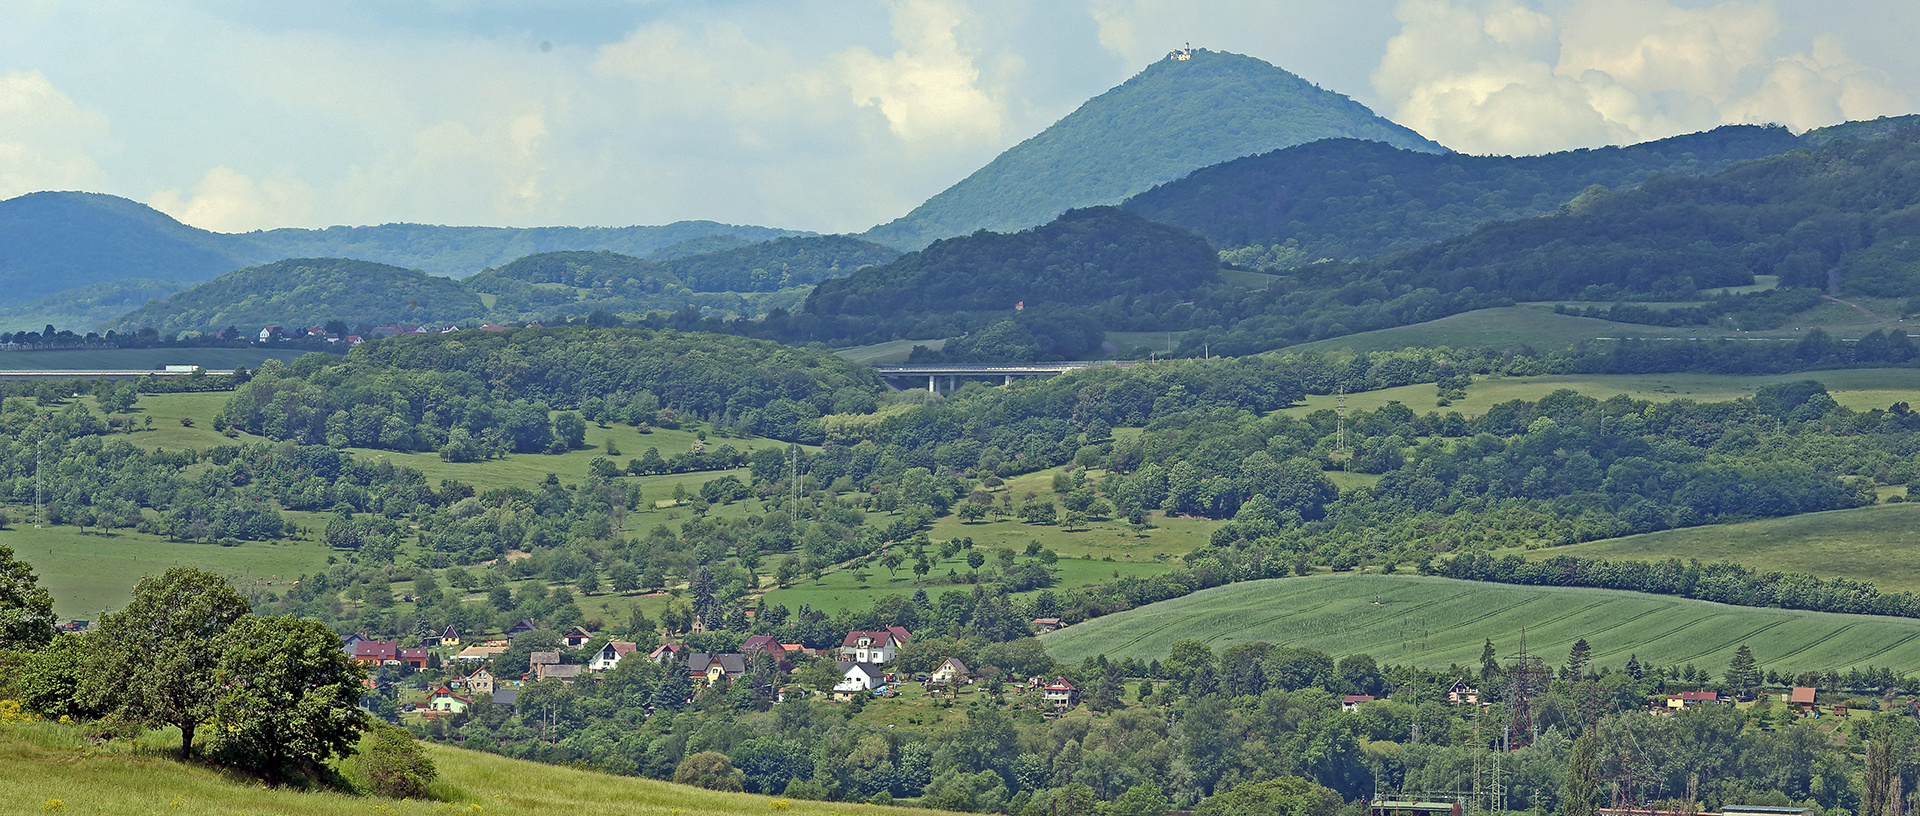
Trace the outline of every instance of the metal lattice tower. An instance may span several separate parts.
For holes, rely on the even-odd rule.
[[[1531,699],[1547,688],[1549,675],[1542,658],[1528,653],[1525,642],[1525,632],[1522,628],[1519,651],[1510,662],[1507,670],[1512,716],[1507,729],[1506,750],[1514,750],[1531,744],[1538,735],[1531,708]]]
[[[1337,413],[1337,450],[1343,453],[1350,452],[1350,447],[1345,423],[1348,411],[1346,403],[1345,384],[1341,384],[1338,390],[1336,413]]]

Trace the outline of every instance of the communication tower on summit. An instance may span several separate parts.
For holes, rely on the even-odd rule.
[[[1169,58],[1176,61],[1187,61],[1191,59],[1193,52],[1193,48],[1190,43],[1186,43],[1182,48],[1176,49],[1169,53]]]

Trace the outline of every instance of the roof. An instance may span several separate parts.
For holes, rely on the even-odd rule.
[[[1342,699],[1342,703],[1357,703],[1373,701],[1375,698],[1370,695],[1345,695]]]
[[[885,629],[869,631],[858,630],[850,631],[843,641],[843,648],[858,648],[858,640],[864,636],[871,641],[871,645],[883,647],[889,645],[899,646],[907,644],[910,640],[910,633],[902,627],[896,626],[890,626]]]
[[[884,675],[886,671],[885,665],[877,663],[849,661],[836,661],[836,667],[844,676],[857,668],[870,677],[879,677]]]
[[[1810,704],[1815,702],[1815,689],[1811,687],[1794,687],[1791,693],[1790,702],[1795,703],[1806,703]]]
[[[1049,617],[1045,618],[1036,618],[1032,620],[1032,624],[1045,625],[1051,625],[1058,626],[1061,622],[1059,618],[1053,617]]]
[[[469,698],[453,694],[447,687],[442,686],[434,690],[431,696],[436,697],[443,696],[469,703],[473,701]]]
[[[740,647],[742,653],[750,653],[758,651],[769,651],[781,646],[773,635],[754,635],[746,639]]]
[[[571,627],[565,632],[565,636],[570,637],[591,637],[591,633],[580,626],[576,625]]]
[[[519,689],[510,688],[495,691],[492,698],[492,702],[496,705],[503,705],[512,706],[517,704],[517,698],[520,692]]]
[[[353,644],[352,657],[359,658],[396,659],[399,649],[398,641],[361,640]]]
[[[968,669],[963,662],[956,658],[950,657],[945,660],[939,668],[946,668],[951,665],[958,673],[965,675],[970,673]]]
[[[561,661],[558,651],[543,651],[541,652],[531,652],[529,659],[529,665],[546,665],[557,664]]]
[[[610,641],[602,650],[603,654],[606,650],[611,649],[616,655],[623,656],[637,651],[637,644],[632,642]]]
[[[1064,678],[1057,678],[1052,683],[1046,686],[1046,690],[1073,691],[1077,691],[1077,688]]]
[[[542,679],[564,679],[575,678],[581,675],[586,667],[576,664],[563,665],[559,664],[544,665],[540,671]]]
[[[442,635],[443,638],[458,638],[458,630],[452,625],[447,626]]]
[[[746,659],[744,655],[737,653],[710,654],[706,653],[693,653],[688,656],[687,667],[690,672],[704,673],[717,663],[725,673],[732,675],[744,674],[747,670]]]
[[[660,645],[650,653],[649,657],[657,659],[663,655],[674,654],[687,651],[689,647],[683,644],[671,643]]]
[[[524,619],[514,624],[508,631],[509,636],[522,632],[536,630],[540,628],[537,623],[530,619]]]
[[[1687,692],[1681,692],[1678,696],[1681,700],[1686,702],[1701,701],[1716,701],[1719,699],[1717,693],[1709,691],[1691,691]]]
[[[404,659],[411,658],[416,658],[422,660],[428,659],[429,651],[424,648],[403,648],[399,650],[399,656]]]

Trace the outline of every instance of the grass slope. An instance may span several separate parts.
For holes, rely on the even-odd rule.
[[[1553,313],[1550,305],[1523,305],[1475,310],[1417,324],[1365,332],[1290,346],[1289,350],[1351,350],[1359,352],[1388,351],[1414,347],[1446,346],[1460,348],[1530,346],[1537,349],[1553,349],[1602,338],[1644,338],[1690,340],[1709,340],[1724,337],[1746,340],[1781,340],[1797,338],[1817,327],[1840,339],[1854,339],[1876,329],[1913,332],[1920,329],[1920,322],[1903,320],[1874,321],[1848,307],[1828,303],[1790,321],[1792,325],[1775,330],[1747,332],[1705,327],[1665,327],[1619,322]]]
[[[1887,504],[1722,525],[1679,529],[1532,551],[1526,555],[1537,560],[1559,555],[1626,560],[1698,559],[1705,561],[1731,560],[1758,570],[1811,573],[1826,578],[1841,577],[1871,582],[1882,591],[1920,591],[1920,504]]]
[[[926,812],[867,805],[793,800],[778,808],[771,797],[710,791],[694,787],[553,766],[441,746],[428,746],[442,780],[436,787],[446,801],[399,801],[329,792],[303,792],[271,788],[205,767],[184,765],[162,755],[157,738],[135,744],[119,741],[101,746],[90,745],[75,727],[37,723],[0,727],[0,813],[163,813],[187,816],[226,816],[237,813],[330,816],[377,814],[445,814],[449,813],[598,815],[603,814],[779,814],[809,816]],[[342,769],[350,780],[357,774],[350,759]]]
[[[56,350],[0,353],[0,371],[69,370],[158,370],[169,364],[198,365],[213,370],[229,370],[236,367],[257,368],[268,358],[292,361],[308,351],[247,347],[242,348],[60,349]]]
[[[1175,640],[1197,639],[1217,649],[1257,641],[1315,648],[1337,656],[1366,652],[1382,662],[1434,667],[1476,664],[1484,641],[1491,638],[1503,655],[1516,651],[1523,632],[1529,649],[1556,663],[1577,638],[1589,640],[1597,664],[1619,666],[1632,654],[1657,665],[1693,663],[1717,674],[1741,643],[1751,647],[1764,668],[1797,671],[1884,666],[1908,673],[1920,668],[1920,620],[1726,606],[1702,601],[1611,590],[1498,585],[1421,576],[1325,575],[1232,584],[1075,625],[1041,639],[1057,660],[1076,663],[1089,656],[1164,658]]]
[[[1457,411],[1469,417],[1482,414],[1494,405],[1516,399],[1534,401],[1563,388],[1602,400],[1620,394],[1641,400],[1658,401],[1686,398],[1704,402],[1728,400],[1752,396],[1758,388],[1778,383],[1811,379],[1823,382],[1836,402],[1856,410],[1884,409],[1896,402],[1920,403],[1920,369],[1843,369],[1754,376],[1692,374],[1604,375],[1550,375],[1531,377],[1507,377],[1476,380],[1466,391],[1466,397],[1443,408],[1435,406],[1436,390],[1432,384],[1418,384],[1345,395],[1348,408],[1354,410],[1374,410],[1392,402],[1401,402],[1421,414],[1428,410]],[[1301,405],[1282,410],[1297,416],[1337,407],[1337,395],[1316,395],[1307,397]]]
[[[55,601],[55,613],[62,618],[95,619],[102,610],[118,608],[127,602],[132,588],[143,575],[158,575],[173,566],[191,566],[227,575],[290,581],[301,575],[324,570],[333,551],[318,541],[246,542],[234,547],[168,541],[164,538],[128,530],[84,534],[77,527],[60,525],[43,528],[17,523],[0,533],[0,541],[15,550],[18,557],[30,564]]]

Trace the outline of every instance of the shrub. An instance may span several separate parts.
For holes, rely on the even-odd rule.
[[[686,784],[713,790],[728,791],[743,791],[744,772],[734,768],[726,755],[717,752],[707,751],[691,755],[676,768],[672,781],[679,784]]]
[[[421,744],[406,730],[386,724],[375,724],[373,743],[367,751],[361,765],[368,775],[375,793],[395,799],[427,797],[430,786],[438,772]]]

